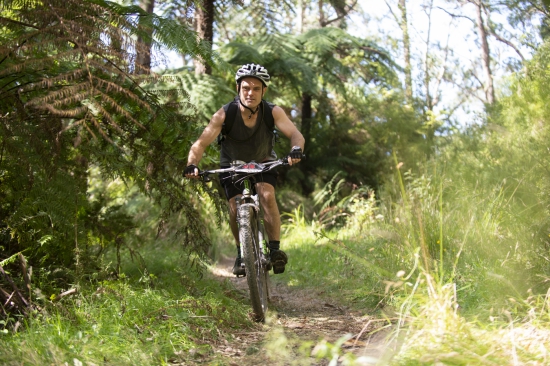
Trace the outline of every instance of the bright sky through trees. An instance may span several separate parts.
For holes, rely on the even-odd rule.
[[[430,91],[431,96],[439,94],[438,103],[433,107],[440,120],[453,121],[463,126],[481,122],[484,109],[482,83],[484,81],[481,69],[481,48],[475,24],[475,10],[473,5],[466,3],[462,5],[457,0],[407,0],[407,14],[411,44],[411,55],[414,97],[425,98],[425,69],[431,74]],[[390,52],[398,64],[403,66],[402,32],[395,18],[401,16],[397,4],[397,0],[359,0],[348,24],[349,32],[358,37],[367,37],[373,39]],[[493,37],[489,37],[489,44],[492,60],[491,66],[497,90],[502,90],[501,86],[505,85],[507,75],[517,70],[521,58],[514,49]],[[490,13],[492,23],[496,24],[500,36],[516,45],[524,57],[528,59],[532,50],[523,45],[527,37],[526,29],[515,29],[508,24],[506,10],[499,9]],[[183,67],[183,62],[180,56],[172,52],[168,52],[164,55],[170,68]],[[537,42],[539,37],[530,29],[529,35]],[[312,7],[309,12],[316,11]]]
[[[434,75],[445,71],[452,77],[445,77],[439,88],[441,93],[440,104],[435,106],[434,110],[443,114],[445,110],[456,109],[451,118],[460,125],[467,125],[481,121],[479,116],[483,111],[483,104],[480,99],[472,95],[465,100],[461,92],[466,86],[472,87],[479,86],[479,81],[475,80],[475,76],[482,77],[481,71],[471,73],[466,71],[479,69],[481,54],[480,43],[473,20],[475,19],[474,8],[472,4],[459,5],[458,1],[440,0],[408,0],[407,5],[407,14],[411,44],[411,51],[414,95],[420,98],[424,92],[422,84],[427,53]],[[402,33],[395,18],[401,15],[397,6],[397,0],[360,0],[359,4],[362,8],[362,13],[353,13],[349,31],[360,37],[370,36],[379,39],[392,53],[398,64],[403,65],[402,52]],[[497,86],[506,84],[506,76],[516,69],[521,59],[512,48],[491,36],[489,42],[492,59],[492,68]],[[491,21],[502,27],[499,31],[499,35],[516,45],[526,59],[530,58],[530,54],[533,50],[522,45],[520,41],[526,41],[525,29],[515,29],[508,24],[506,9],[498,9],[502,12],[491,12]],[[530,36],[539,42],[539,36],[530,31]],[[431,16],[429,7],[432,3]]]

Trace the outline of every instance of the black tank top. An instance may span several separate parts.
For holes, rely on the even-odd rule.
[[[264,111],[263,103],[254,127],[250,128],[245,125],[241,115],[240,110],[238,110],[231,130],[221,144],[220,163],[221,166],[229,166],[232,161],[239,160],[246,162],[254,161],[259,162],[269,161],[278,159],[273,149],[274,139],[273,133],[264,121],[264,113],[271,113],[270,109]]]

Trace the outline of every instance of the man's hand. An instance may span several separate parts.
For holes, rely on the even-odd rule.
[[[288,156],[288,161],[289,165],[292,165],[299,162],[303,158],[303,154],[302,149],[298,146],[294,146],[291,150]]]
[[[184,176],[188,178],[198,178],[199,176],[199,171],[198,167],[192,164],[188,166],[187,166],[184,171]]]

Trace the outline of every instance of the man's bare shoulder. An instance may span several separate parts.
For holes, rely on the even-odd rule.
[[[225,112],[223,108],[221,108],[216,112],[214,113],[210,120],[208,124],[203,131],[203,132],[197,141],[202,144],[207,145],[214,141],[222,129],[223,123],[225,119]]]
[[[211,119],[210,123],[216,126],[219,125],[221,126],[222,125],[224,121],[226,116],[224,108],[223,107],[214,113]]]
[[[274,116],[275,124],[277,125],[280,123],[291,123],[290,119],[289,118],[284,109],[278,106],[274,106],[272,110],[273,118]]]

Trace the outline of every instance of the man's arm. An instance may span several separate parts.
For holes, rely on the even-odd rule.
[[[202,157],[205,150],[217,137],[221,131],[223,123],[225,119],[225,112],[223,108],[220,108],[212,117],[209,123],[205,128],[200,136],[193,144],[190,149],[188,156],[187,166],[193,165],[197,167]],[[195,169],[194,174],[186,174],[187,177],[191,177],[198,176],[198,169]]]
[[[282,108],[276,105],[273,109],[273,115],[276,127],[280,131],[289,139],[292,147],[297,146],[303,151],[304,150],[305,140],[302,134],[290,120]],[[289,164],[291,165],[297,163],[302,159],[289,159]]]

